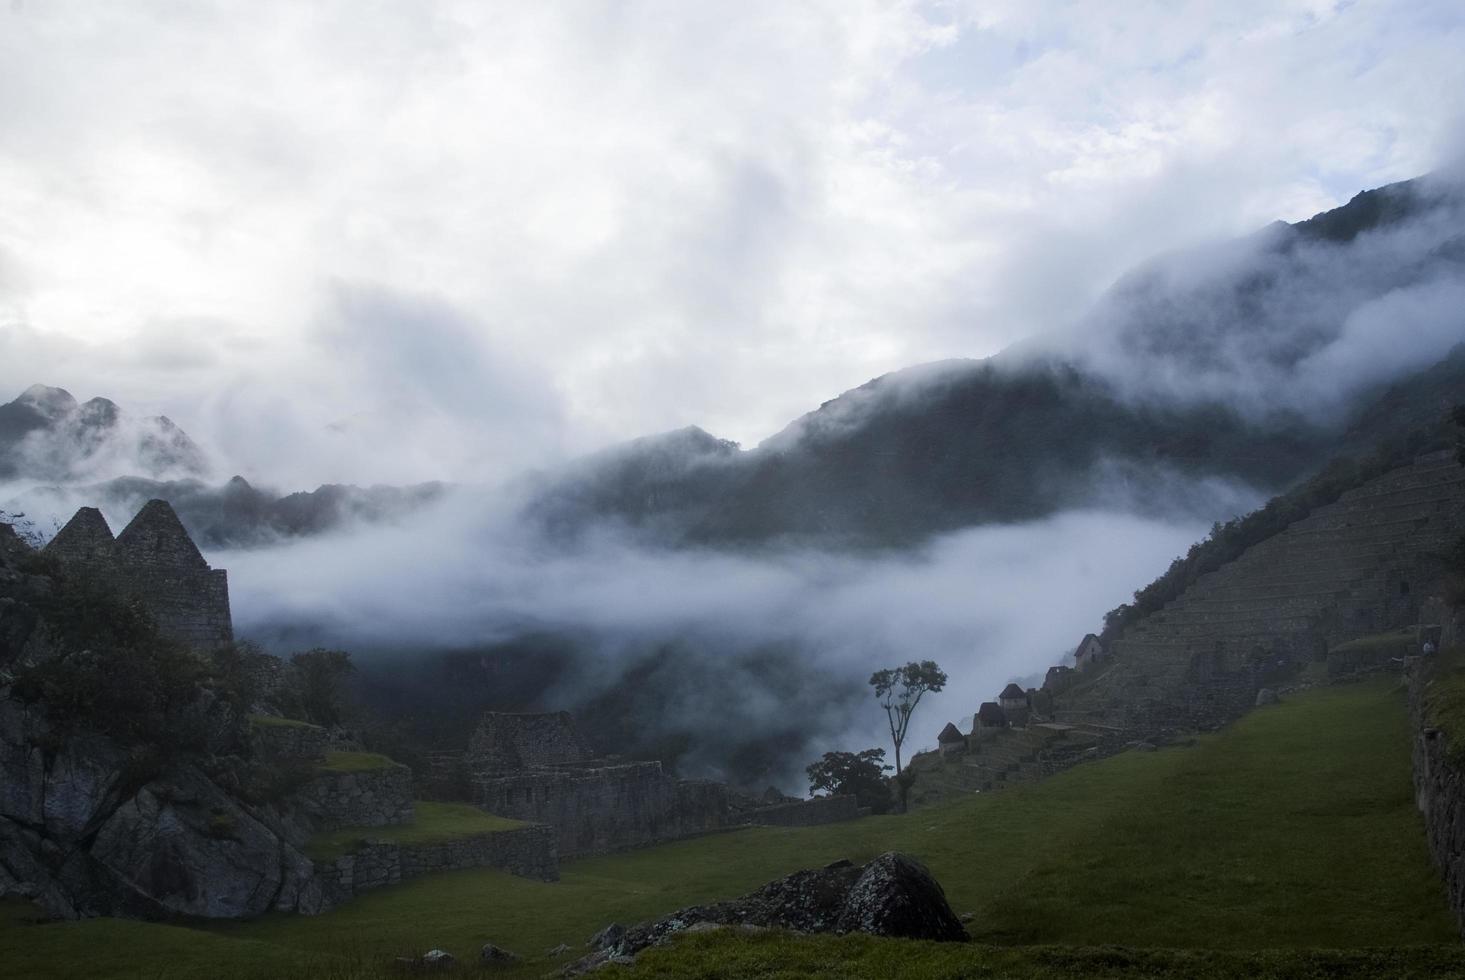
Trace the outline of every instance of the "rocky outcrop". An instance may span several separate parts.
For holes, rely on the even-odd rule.
[[[969,937],[947,902],[941,886],[920,862],[900,852],[887,852],[861,868],[842,860],[824,868],[795,872],[740,898],[708,906],[693,906],[616,934],[608,928],[591,941],[595,952],[567,968],[566,973],[582,973],[609,962],[622,962],[649,947],[665,942],[679,933],[722,927],[778,928],[803,933],[864,933],[880,936],[941,941],[964,941]]]
[[[194,763],[180,762],[159,769],[103,736],[76,735],[48,751],[55,738],[42,714],[0,694],[0,889],[31,898],[53,916],[121,915],[163,918],[174,916],[236,918],[260,914],[274,908],[293,908],[311,889],[315,869],[299,849],[304,835],[277,807],[247,805]]]

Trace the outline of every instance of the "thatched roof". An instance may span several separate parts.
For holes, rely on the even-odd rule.
[[[1000,705],[995,702],[985,702],[980,707],[977,713],[977,721],[979,725],[987,727],[1000,727],[1006,724],[1006,716]]]
[[[938,743],[946,744],[950,743],[963,741],[964,737],[953,723],[948,722],[938,735]]]

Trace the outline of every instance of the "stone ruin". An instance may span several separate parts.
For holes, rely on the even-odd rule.
[[[596,757],[568,713],[522,713],[485,712],[461,761],[470,802],[495,815],[551,825],[555,831],[561,857],[601,853],[703,834],[743,824],[807,826],[854,818],[861,814],[854,797],[839,796],[793,801],[778,800],[750,806],[725,784],[706,780],[680,780],[664,772],[659,762]]]
[[[520,713],[486,712],[472,736],[464,760],[471,802],[492,814],[551,825],[556,831],[560,856],[600,853],[718,830],[729,823],[728,788],[716,782],[678,780],[664,773],[659,762],[627,762],[594,756],[579,735],[569,713]]]
[[[194,544],[171,506],[162,499],[150,500],[115,539],[102,513],[94,507],[82,507],[41,552],[68,566],[97,575],[122,594],[139,601],[153,617],[163,635],[198,650],[213,650],[234,642],[226,570],[211,568]]]

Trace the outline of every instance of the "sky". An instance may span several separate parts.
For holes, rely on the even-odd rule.
[[[488,480],[620,440],[692,424],[751,446],[838,393],[886,371],[944,357],[985,357],[1022,338],[1072,322],[1124,271],[1152,254],[1332,208],[1362,189],[1426,172],[1457,147],[1465,103],[1465,8],[1453,0],[1168,2],[698,3],[213,2],[9,0],[0,26],[0,397],[41,381],[175,418],[230,471],[290,487],[329,481]]]

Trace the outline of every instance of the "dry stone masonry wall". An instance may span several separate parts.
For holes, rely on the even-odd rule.
[[[524,877],[545,881],[558,881],[559,875],[554,831],[546,826],[529,826],[441,842],[410,844],[382,841],[366,841],[352,852],[328,862],[316,861],[316,872],[320,886],[318,904],[302,911],[314,913],[326,911],[367,890],[394,884],[426,874],[474,868],[494,868]]]
[[[316,831],[349,827],[376,827],[405,824],[413,821],[415,814],[412,795],[412,771],[404,765],[392,763],[381,768],[347,772],[322,770],[308,783],[293,794],[292,801],[308,816]]]
[[[66,565],[101,576],[119,591],[140,601],[149,610],[163,634],[202,651],[230,644],[233,638],[226,571],[210,569],[168,502],[157,499],[148,502],[115,540],[102,514],[96,508],[82,507],[43,551]]]
[[[1432,726],[1427,714],[1425,701],[1434,672],[1434,664],[1425,658],[1410,658],[1407,667],[1410,717],[1413,736],[1413,777],[1416,803],[1424,820],[1427,843],[1432,857],[1444,880],[1448,902],[1465,934],[1465,767],[1451,758],[1449,740],[1445,733]]]

